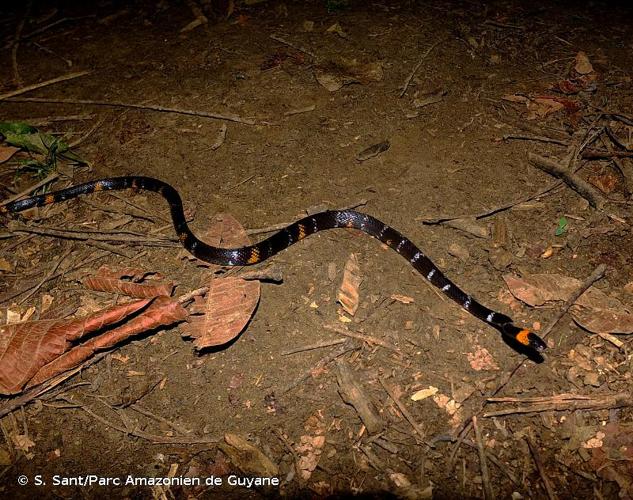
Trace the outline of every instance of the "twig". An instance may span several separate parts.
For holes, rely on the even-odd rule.
[[[81,267],[86,266],[99,259],[107,255],[107,253],[99,253],[91,258],[80,262],[77,266],[68,270],[60,271],[46,278],[46,281],[50,281],[64,274],[67,274]],[[22,294],[27,292],[36,286],[41,286],[41,284],[30,284],[21,289],[16,291],[10,292],[6,295],[0,296],[0,303],[8,301]]]
[[[423,430],[413,417],[408,410],[404,405],[399,399],[394,391],[387,384],[382,378],[378,378],[380,383],[389,396],[393,401],[396,405],[402,414],[412,427],[419,437],[416,440],[425,444],[431,448],[434,448],[429,443],[425,441],[425,434]]]
[[[557,144],[561,145],[566,146],[568,145],[568,141],[561,140],[544,136],[532,136],[516,134],[506,134],[501,137],[505,140],[522,140],[535,141],[549,143]]]
[[[486,459],[486,454],[479,427],[477,424],[477,417],[473,415],[472,421],[479,457],[484,494],[485,500],[490,500],[494,498],[490,480],[490,477]]]
[[[76,99],[29,98],[11,98],[7,101],[14,102],[32,102],[56,104],[74,104],[113,107],[118,107],[147,110],[195,116],[228,121],[251,125],[255,125],[255,121],[250,119],[242,118],[234,114],[222,114],[210,112],[190,110],[166,107],[157,105],[126,103],[118,101],[107,101]],[[0,95],[0,100],[6,97],[7,93],[5,96]]]
[[[336,325],[326,325],[328,324],[322,326],[324,328],[342,335],[360,340],[369,344],[377,345],[395,352],[400,352],[400,349],[392,344],[375,337],[351,331],[343,327]]]
[[[498,213],[512,208],[517,205],[527,202],[540,197],[548,193],[563,184],[563,182],[559,180],[552,183],[543,189],[534,194],[529,195],[518,199],[475,214],[465,214],[453,216],[448,216],[433,218],[427,218],[421,219],[422,223],[428,225],[432,225],[458,219],[467,218],[475,219],[476,220],[489,217]]]
[[[298,51],[302,52],[312,57],[315,61],[319,59],[316,54],[302,47],[295,44],[284,39],[278,35],[272,34],[270,38],[278,42],[291,47]]]
[[[599,191],[586,181],[579,176],[572,172],[572,170],[564,167],[557,162],[548,158],[543,157],[534,153],[528,153],[528,160],[534,165],[540,169],[562,180],[571,188],[588,201],[591,206],[600,210],[604,207],[606,200],[599,192]]]
[[[554,492],[539,454],[536,446],[530,437],[526,435],[526,440],[531,453],[545,487],[549,500],[556,500],[557,498]]]
[[[597,281],[604,277],[606,270],[606,264],[599,264],[594,270],[581,284],[567,300],[560,309],[556,317],[541,331],[541,337],[544,338],[551,332],[556,325],[580,297]]]
[[[40,289],[50,278],[54,274],[65,259],[69,256],[72,251],[72,248],[67,248],[51,269],[40,282],[27,293],[18,304],[19,305],[23,304],[30,297]]]
[[[352,340],[348,340],[337,349],[332,351],[332,352],[318,361],[314,368],[310,369],[288,385],[280,390],[279,392],[283,394],[289,391],[304,381],[312,376],[314,370],[324,367],[332,361],[350,351],[358,349],[358,347]]]
[[[119,431],[124,434],[141,438],[146,440],[154,444],[214,444],[220,440],[216,438],[207,438],[192,436],[170,437],[151,434],[137,429],[129,429],[112,422],[97,414],[84,404],[69,398],[63,398],[71,405],[84,411],[98,421],[111,428]]]
[[[8,100],[14,96],[29,92],[33,90],[52,85],[61,82],[80,77],[88,74],[92,72],[92,70],[81,71],[72,73],[49,80],[17,89],[0,95],[0,101],[4,100]],[[11,99],[11,101],[20,102],[27,102],[19,99]],[[30,102],[47,102],[45,101],[27,101]]]
[[[430,53],[442,40],[438,40],[427,49],[427,50],[421,57],[414,67],[412,71],[407,78],[404,83],[401,92],[399,96],[401,98],[405,95],[407,91],[411,81],[421,66],[424,60]]]
[[[156,421],[164,424],[173,429],[177,432],[183,435],[189,435],[192,431],[183,428],[169,420],[161,416],[156,415],[143,407],[138,403],[130,404],[130,408],[136,411],[149,418],[156,420]]]
[[[22,80],[20,76],[19,71],[17,60],[17,54],[20,42],[21,35],[26,21],[30,14],[32,6],[32,0],[29,0],[27,3],[24,15],[21,19],[16,28],[15,34],[11,48],[12,65],[13,71],[14,84],[18,87],[22,87]]]
[[[325,341],[315,344],[300,347],[290,350],[280,352],[283,356],[295,354],[307,351],[312,350],[328,347],[335,345],[341,344],[347,341],[344,339],[333,340]]]
[[[55,228],[39,227],[30,227],[13,220],[8,223],[7,227],[9,231],[17,233],[32,233],[44,236],[84,241],[87,240],[117,242],[125,242],[129,244],[138,245],[176,247],[181,245],[170,239],[149,237],[129,231],[91,231],[85,230],[81,231],[67,230],[63,230]]]
[[[515,414],[538,413],[548,411],[565,411],[588,410],[596,410],[627,407],[633,406],[633,397],[628,393],[619,393],[599,396],[591,396],[568,394],[561,394],[549,397],[519,398],[487,398],[486,402],[497,403],[520,403],[524,406],[512,407],[484,413],[483,417],[492,417]]]

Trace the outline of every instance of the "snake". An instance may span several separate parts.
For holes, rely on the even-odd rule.
[[[187,224],[181,197],[176,189],[165,182],[155,178],[139,176],[126,176],[95,180],[56,191],[13,201],[0,206],[0,214],[4,215],[20,213],[31,208],[54,204],[92,193],[119,190],[149,191],[161,195],[169,205],[173,225],[182,246],[195,257],[206,262],[222,266],[246,266],[260,263],[311,235],[324,230],[346,228],[359,230],[375,238],[406,259],[415,270],[424,278],[470,314],[497,330],[509,345],[519,351],[539,356],[548,346],[538,335],[529,329],[517,326],[509,316],[486,307],[451,281],[412,241],[390,226],[368,214],[349,209],[324,211],[302,218],[255,244],[238,248],[222,248],[206,244],[194,235]]]

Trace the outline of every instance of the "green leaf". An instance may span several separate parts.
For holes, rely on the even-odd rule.
[[[20,135],[33,133],[37,132],[37,129],[25,123],[19,122],[0,122],[0,131],[4,136],[8,133]]]
[[[562,217],[558,220],[558,224],[555,233],[556,236],[560,236],[564,234],[566,231],[568,226],[568,222],[566,218]]]

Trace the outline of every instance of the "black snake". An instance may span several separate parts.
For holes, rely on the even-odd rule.
[[[445,276],[422,251],[407,238],[391,227],[370,215],[352,210],[338,210],[326,211],[309,216],[295,222],[264,240],[253,245],[232,249],[213,247],[198,239],[191,231],[186,222],[180,195],[171,185],[153,178],[136,176],[129,176],[96,180],[51,193],[14,201],[0,207],[0,214],[18,213],[33,207],[47,205],[71,199],[86,194],[103,191],[130,189],[153,191],[164,197],[170,206],[172,220],[179,239],[184,248],[196,257],[204,261],[224,266],[242,266],[255,264],[263,261],[310,235],[323,230],[338,228],[353,228],[362,231],[384,243],[406,259],[423,277],[471,314],[499,331],[509,344],[530,354],[539,353],[546,349],[546,343],[534,333],[526,329],[515,326],[511,318],[488,308],[463,291]]]

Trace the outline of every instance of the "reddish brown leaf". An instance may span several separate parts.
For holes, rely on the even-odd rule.
[[[57,357],[39,370],[35,376],[29,381],[27,387],[35,386],[57,375],[73,368],[92,356],[95,352],[108,349],[121,342],[137,334],[153,330],[161,326],[167,326],[185,320],[188,315],[187,311],[183,308],[177,300],[164,296],[159,296],[154,299],[146,310],[126,322],[122,325],[93,338]],[[150,302],[144,300],[139,302]]]
[[[185,336],[195,338],[194,345],[198,349],[225,344],[238,336],[253,315],[259,301],[260,293],[260,281],[248,281],[235,277],[212,279],[209,285],[209,291],[205,300],[197,296],[193,313],[202,313],[202,316],[193,316],[187,325],[182,326]]]
[[[149,276],[157,278],[157,275],[134,268],[125,268],[118,270],[102,266],[95,275],[85,278],[83,284],[88,288],[99,291],[103,291],[113,293],[120,293],[131,297],[140,298],[151,298],[163,295],[170,296],[175,286],[173,282],[165,282],[155,279],[151,281],[140,283]]]
[[[70,348],[72,341],[77,340],[88,333],[94,332],[106,325],[119,322],[129,315],[134,313],[147,305],[150,301],[145,299],[130,303],[111,307],[84,318],[70,319],[45,320],[6,325],[0,329],[0,394],[14,394],[20,392],[28,381],[37,373],[40,368],[58,357]]]
[[[209,285],[209,291],[204,299],[196,297],[192,313],[198,315],[191,317],[188,324],[182,326],[183,334],[188,337],[195,338],[194,346],[198,349],[225,344],[239,335],[253,315],[260,298],[260,282],[233,277],[212,279]],[[205,234],[205,242],[215,246],[226,248],[233,248],[251,245],[250,240],[241,224],[230,214],[218,214],[215,221]],[[221,269],[222,266],[209,266],[213,269]]]

